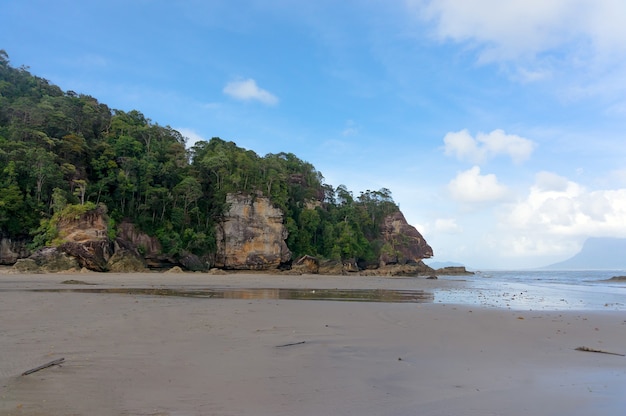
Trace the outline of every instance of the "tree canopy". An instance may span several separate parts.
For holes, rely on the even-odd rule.
[[[104,204],[114,224],[127,219],[144,231],[159,238],[166,254],[176,255],[186,251],[198,254],[210,253],[215,250],[214,230],[226,209],[226,195],[235,192],[266,196],[285,213],[285,224],[289,232],[287,244],[295,256],[307,254],[336,259],[355,258],[374,261],[380,249],[380,226],[384,217],[398,209],[388,189],[361,192],[356,198],[343,184],[335,188],[325,182],[322,174],[311,164],[290,153],[269,154],[262,156],[217,137],[196,143],[187,150],[185,137],[169,126],[161,126],[137,111],[112,110],[91,96],[63,90],[44,79],[33,75],[25,67],[13,68],[5,51],[0,50],[0,236],[32,238],[34,246],[53,243],[45,237],[54,214],[69,205]]]

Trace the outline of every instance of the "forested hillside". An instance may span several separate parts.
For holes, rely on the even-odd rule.
[[[322,175],[310,164],[290,153],[258,155],[253,151],[238,147],[235,143],[217,138],[186,148],[186,139],[178,131],[151,121],[139,111],[124,111],[112,109],[90,96],[62,90],[45,79],[32,75],[27,68],[13,68],[5,51],[0,51],[0,236],[32,239],[32,248],[56,244],[55,221],[61,216],[105,205],[113,232],[116,224],[126,219],[147,233],[158,237],[166,254],[177,255],[184,251],[202,255],[215,250],[215,225],[225,211],[226,194],[236,192],[269,196],[273,204],[283,210],[289,235],[287,243],[294,256],[306,254],[335,259],[354,258],[375,261],[381,249],[380,228],[382,218],[398,209],[387,189],[361,192],[356,198],[345,186],[334,187],[325,183]]]

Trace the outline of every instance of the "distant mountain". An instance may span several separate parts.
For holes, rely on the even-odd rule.
[[[567,260],[544,267],[541,269],[556,270],[572,270],[593,269],[597,270],[608,269],[626,269],[626,238],[588,238],[585,242],[580,252]]]

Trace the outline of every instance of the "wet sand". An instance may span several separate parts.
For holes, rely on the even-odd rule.
[[[318,276],[167,274],[72,274],[24,275],[0,273],[0,415],[491,415],[622,415],[626,404],[626,357],[575,350],[581,346],[626,354],[626,316],[622,310],[575,310],[563,311],[511,309],[494,306],[498,295],[482,289],[483,304],[464,306],[440,300],[454,298],[438,295],[473,290],[461,277],[432,280]],[[411,303],[355,302],[276,299],[277,288],[420,290],[434,296]],[[196,290],[209,288],[264,289],[265,296],[251,295],[228,299],[209,297],[159,296],[133,292],[133,288]],[[22,372],[58,358],[65,358],[64,363],[21,377]],[[127,293],[75,293],[67,289],[123,288]],[[60,283],[70,278],[94,285]]]

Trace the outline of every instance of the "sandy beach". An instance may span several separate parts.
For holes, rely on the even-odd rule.
[[[626,354],[626,315],[620,310],[579,310],[557,311],[493,307],[498,294],[481,292],[486,304],[462,305],[438,300],[438,294],[469,290],[462,278],[437,279],[267,275],[259,274],[216,275],[198,274],[67,274],[27,275],[0,273],[0,415],[487,415],[622,415],[626,404],[626,356],[577,351],[580,346]],[[389,289],[421,291],[426,295],[414,302],[398,303],[283,299],[277,295],[279,288],[304,289]],[[209,288],[240,289],[236,296],[212,297],[177,296],[176,292],[195,291]],[[65,362],[22,377],[22,372],[62,357]],[[151,293],[134,289],[171,289],[171,292]],[[60,283],[69,279],[78,280],[72,284]],[[242,289],[258,289],[249,294]]]

